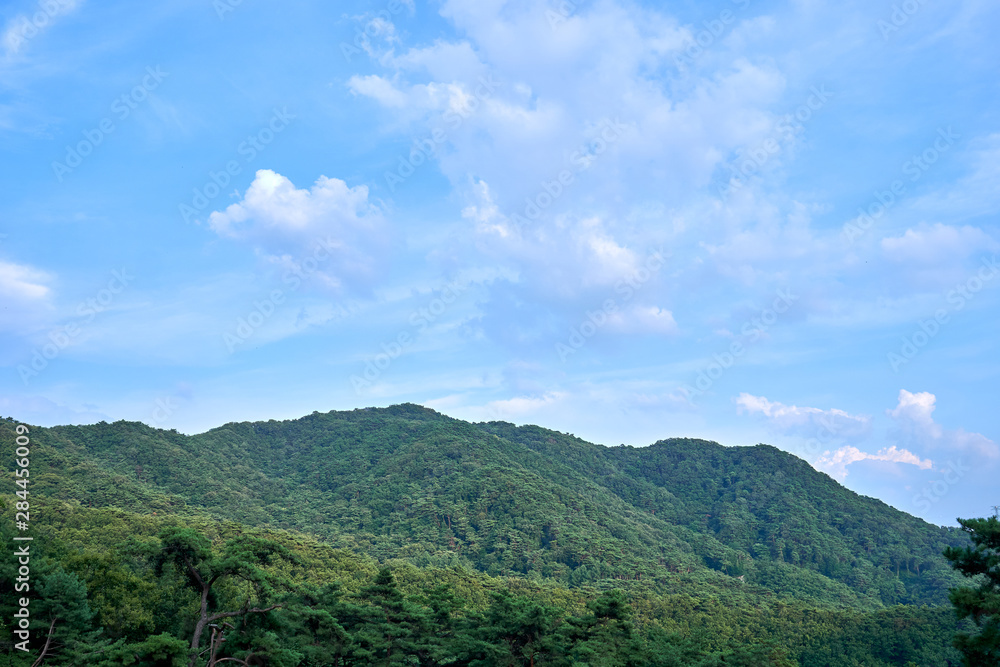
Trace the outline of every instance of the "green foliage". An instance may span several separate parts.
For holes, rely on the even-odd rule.
[[[188,643],[165,633],[149,637],[141,642],[127,644],[121,641],[111,646],[81,651],[81,657],[86,665],[93,667],[116,667],[123,666],[146,667],[181,667],[187,663]]]
[[[964,532],[939,528],[847,491],[800,460],[771,447],[725,448],[705,441],[667,440],[647,448],[601,447],[558,432],[503,423],[467,424],[414,405],[313,415],[296,421],[231,424],[191,437],[132,422],[32,430],[32,511],[38,574],[38,609],[63,616],[45,665],[205,666],[214,645],[216,658],[279,667],[342,665],[656,665],[665,667],[723,665],[950,665],[960,659],[948,641],[959,625],[950,610],[939,605],[960,576],[947,567],[940,550],[970,544]],[[39,613],[29,661],[14,651],[10,637],[12,564],[0,561],[0,648],[12,664],[31,664],[49,627]],[[0,456],[11,462],[12,422],[0,419]],[[0,523],[0,540],[10,543],[9,528]]]
[[[971,535],[973,546],[962,548],[948,548],[944,554],[954,568],[967,577],[973,578],[975,585],[956,587],[951,592],[951,600],[959,618],[972,618],[978,627],[978,633],[961,633],[956,636],[955,643],[965,657],[966,664],[971,666],[986,665],[1000,665],[1000,521],[995,516],[983,519],[959,519],[960,526]]]
[[[55,604],[83,609],[80,585],[85,584],[88,600],[103,582],[128,580],[123,571],[155,585],[156,592],[128,602],[143,622],[115,625],[120,636],[111,638],[98,612],[76,630],[87,642],[67,642],[45,662],[53,665],[129,665],[163,667],[188,663],[187,651],[199,614],[198,589],[176,564],[196,558],[200,577],[232,573],[232,581],[218,577],[209,611],[232,611],[247,607],[248,595],[258,596],[257,589],[237,574],[255,571],[251,578],[272,582],[270,597],[250,597],[249,607],[280,603],[282,606],[264,614],[246,614],[224,627],[226,648],[218,656],[267,659],[269,665],[323,665],[419,664],[420,665],[921,665],[958,664],[947,644],[956,626],[949,609],[932,607],[897,607],[875,612],[758,600],[759,607],[692,581],[678,587],[689,592],[661,593],[640,581],[599,592],[590,588],[569,588],[557,582],[492,577],[467,568],[417,568],[403,561],[391,561],[391,569],[369,558],[323,545],[306,535],[173,516],[151,522],[132,513],[84,508],[51,501],[39,505],[45,515],[62,515],[73,539],[90,543],[88,558],[65,559],[66,585],[51,587],[67,592]],[[49,556],[69,553],[58,532],[45,538]],[[35,656],[40,648],[39,635],[32,645]]]
[[[296,421],[231,424],[191,437],[130,422],[35,430],[37,492],[87,505],[119,507],[149,514],[191,516],[205,513],[225,520],[304,531],[336,546],[380,558],[404,558],[415,565],[444,567],[459,564],[498,576],[537,576],[579,586],[612,581],[650,581],[669,587],[678,574],[693,575],[714,586],[726,586],[731,576],[784,598],[872,608],[887,604],[947,603],[947,589],[961,581],[940,556],[943,548],[968,544],[961,531],[934,527],[874,500],[857,496],[797,458],[767,446],[728,448],[701,440],[665,440],[646,448],[600,447],[554,431],[497,422],[473,425],[412,405],[383,409],[315,414]]]

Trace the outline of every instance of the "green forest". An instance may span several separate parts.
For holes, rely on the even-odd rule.
[[[275,667],[343,665],[648,665],[903,666],[998,664],[987,634],[996,632],[995,539],[977,542],[989,526],[938,527],[846,489],[802,460],[770,446],[728,447],[702,440],[668,439],[643,448],[599,446],[549,429],[498,422],[471,424],[412,404],[319,414],[290,421],[232,423],[192,437],[128,421],[48,428],[24,427],[30,440],[30,478],[17,475],[16,420],[0,420],[0,446],[7,476],[0,533],[12,556],[1,560],[3,659],[10,665],[156,666],[269,665]],[[15,590],[19,571],[14,549],[30,544],[30,594]],[[30,542],[18,542],[13,512],[30,502]],[[25,652],[15,631],[27,625],[31,636]],[[975,649],[983,662],[968,662]]]

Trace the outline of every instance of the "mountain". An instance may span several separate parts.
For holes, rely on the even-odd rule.
[[[317,413],[296,420],[232,423],[192,437],[131,422],[34,429],[33,492],[88,507],[116,507],[142,514],[213,517],[252,526],[300,531],[332,546],[383,560],[400,558],[418,567],[462,567],[492,575],[556,581],[565,586],[606,586],[638,581],[664,592],[695,584],[717,590],[739,589],[746,599],[783,599],[827,606],[874,610],[892,604],[947,604],[947,589],[960,581],[940,555],[944,548],[968,543],[959,530],[934,526],[871,498],[856,495],[796,457],[769,446],[727,447],[703,440],[667,439],[642,448],[600,446],[548,429],[497,422],[471,424],[410,403],[389,408]]]

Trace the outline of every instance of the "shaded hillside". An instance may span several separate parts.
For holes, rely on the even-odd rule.
[[[584,664],[579,659],[596,649],[618,658],[590,664],[640,665],[644,667],[823,666],[958,665],[958,654],[947,645],[958,624],[950,608],[902,606],[873,610],[818,608],[801,601],[760,600],[749,604],[739,587],[712,589],[690,577],[677,577],[671,592],[658,591],[646,581],[615,581],[615,592],[603,595],[595,586],[569,587],[557,581],[492,576],[459,567],[419,568],[398,558],[385,561],[332,548],[300,533],[217,521],[193,511],[186,517],[158,512],[155,516],[114,508],[87,508],[78,503],[36,498],[32,563],[34,632],[37,639],[49,633],[48,615],[54,607],[77,610],[54,625],[58,648],[44,664],[97,667],[182,665],[198,612],[198,598],[179,569],[156,567],[164,530],[181,529],[202,536],[215,553],[241,538],[274,542],[288,555],[264,567],[276,584],[271,592],[235,585],[219,585],[212,608],[235,609],[249,601],[258,606],[279,601],[282,607],[235,625],[225,639],[229,652],[245,656],[249,647],[275,667],[371,666],[373,648],[382,653],[396,642],[396,651],[422,654],[427,667]],[[30,667],[42,642],[28,655],[14,649],[12,622],[15,606],[13,558],[0,562],[0,652],[11,666]],[[603,611],[631,621],[629,628],[604,617],[588,620],[588,611],[616,598],[628,604]],[[508,648],[510,639],[535,642],[537,650],[530,662]],[[13,525],[0,524],[0,540],[11,543]],[[471,661],[462,657],[486,650],[486,660]],[[72,585],[54,588],[55,580]],[[381,576],[387,566],[391,579]]]
[[[204,513],[252,525],[294,529],[315,535],[329,544],[382,559],[403,558],[418,566],[466,566],[489,574],[555,579],[569,586],[617,581],[646,581],[663,591],[694,580],[719,591],[738,586],[747,599],[777,597],[867,608],[899,602],[946,603],[945,590],[957,580],[939,555],[945,545],[964,543],[964,534],[939,528],[847,490],[798,459],[771,447],[729,448],[703,441],[664,440],[648,448],[607,448],[538,427],[515,427],[507,423],[470,424],[415,405],[315,414],[297,420],[230,424],[192,437],[131,422],[38,429],[34,434],[33,481],[37,492],[98,507],[115,506],[141,512]]]
[[[522,444],[547,457],[569,462],[582,473],[602,476],[604,485],[630,504],[697,532],[710,534],[729,547],[751,556],[755,563],[787,563],[812,570],[893,602],[916,602],[931,599],[945,604],[942,592],[958,580],[939,555],[946,546],[966,540],[960,529],[934,526],[872,498],[857,495],[797,457],[767,445],[751,447],[726,447],[705,440],[667,439],[644,448],[595,446],[573,437],[533,426],[515,427],[509,423],[480,424],[484,430]],[[708,565],[735,572],[741,565],[715,558]]]

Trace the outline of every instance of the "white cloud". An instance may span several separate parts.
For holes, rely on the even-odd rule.
[[[610,330],[622,333],[656,334],[673,335],[678,333],[678,326],[671,311],[655,306],[642,306],[637,304],[628,307],[610,316],[608,324]]]
[[[23,423],[47,427],[59,425],[74,424],[88,424],[111,419],[106,414],[96,411],[93,406],[86,406],[82,409],[76,409],[41,396],[6,396],[0,395],[0,415],[9,416]]]
[[[712,221],[716,227],[703,234],[699,245],[719,275],[736,279],[746,285],[766,283],[775,279],[787,280],[786,276],[829,275],[843,267],[839,255],[835,248],[836,239],[827,234],[818,234],[811,228],[812,216],[821,209],[796,201],[775,202],[767,199],[749,187],[732,195],[726,205],[715,203],[714,210],[685,212],[685,217]]]
[[[706,185],[717,166],[732,151],[771,135],[780,119],[767,109],[784,92],[785,78],[770,64],[753,62],[738,56],[723,42],[713,45],[718,68],[708,74],[695,73],[675,85],[661,77],[663,68],[674,68],[673,57],[692,41],[691,31],[663,12],[602,2],[578,8],[554,29],[545,16],[552,6],[539,1],[510,5],[452,0],[444,4],[440,13],[454,24],[464,38],[420,47],[383,60],[387,74],[351,78],[347,87],[380,103],[407,125],[417,117],[428,127],[406,128],[418,136],[439,125],[439,116],[476,100],[477,108],[457,127],[446,126],[448,148],[437,155],[440,169],[474,206],[472,212],[488,242],[511,234],[503,218],[525,210],[526,200],[542,193],[542,183],[552,183],[562,169],[574,172],[574,182],[538,218],[540,228],[565,216],[569,220],[624,218],[632,202],[689,195],[693,188]],[[663,239],[658,227],[620,224],[616,230],[605,227],[602,240],[611,251],[638,245],[630,235],[644,234],[643,245]],[[512,245],[496,250],[513,252],[518,263],[546,264],[559,253],[546,252],[528,256]],[[501,83],[491,95],[475,97],[485,73]],[[594,266],[579,262],[567,281],[588,280]],[[613,141],[597,143],[611,121],[625,129]],[[489,183],[490,201],[481,198],[484,183]],[[596,255],[602,250],[592,237],[589,242]],[[611,265],[607,257],[601,257],[598,267]]]
[[[220,236],[249,242],[266,261],[285,270],[314,272],[332,287],[342,287],[342,278],[356,282],[371,281],[377,277],[376,264],[385,247],[384,221],[381,209],[369,201],[368,188],[362,185],[351,188],[342,180],[321,176],[311,189],[297,189],[288,178],[269,170],[260,170],[241,201],[209,215],[209,225]],[[310,258],[323,267],[310,269]]]
[[[936,407],[936,396],[928,392],[912,393],[902,388],[899,394],[897,407],[886,412],[895,422],[895,427],[890,435],[898,442],[912,448],[927,452],[932,451],[962,451],[992,459],[1000,457],[1000,447],[990,439],[978,433],[970,433],[960,428],[956,430],[948,430],[934,421],[932,414]]]
[[[210,226],[221,235],[239,238],[273,230],[279,233],[308,233],[349,224],[357,226],[366,223],[365,216],[378,216],[380,212],[368,203],[368,190],[366,186],[348,187],[344,181],[321,176],[311,190],[296,189],[289,179],[270,170],[259,170],[241,202],[231,205],[223,212],[213,212],[209,219]]]
[[[384,106],[392,108],[403,108],[408,106],[410,102],[410,97],[398,89],[390,82],[381,76],[375,75],[360,76],[355,74],[348,81],[348,86],[352,92],[373,98]]]
[[[871,431],[871,418],[867,416],[852,415],[842,410],[836,409],[823,410],[818,408],[791,406],[742,392],[735,400],[739,411],[763,415],[770,427],[779,433],[800,435],[806,437],[831,438],[841,440],[860,440],[868,437]]]
[[[551,391],[539,396],[518,396],[504,400],[493,401],[486,404],[485,409],[492,419],[501,420],[513,419],[520,422],[527,416],[536,415],[543,410],[548,409],[564,400],[567,396],[565,392]]]
[[[887,412],[894,420],[908,422],[917,427],[928,430],[929,434],[936,438],[940,437],[942,432],[941,427],[933,422],[932,414],[936,407],[936,396],[928,392],[912,393],[902,388],[899,394],[897,407]]]
[[[400,42],[399,32],[396,26],[390,19],[390,14],[380,7],[378,12],[370,12],[352,17],[359,23],[356,29],[356,38],[351,46],[341,43],[341,49],[350,61],[350,56],[358,51],[351,50],[358,46],[372,58],[378,60],[392,59],[393,47]],[[414,0],[401,0],[397,5],[406,6],[411,17],[415,12]],[[391,15],[399,12],[400,7],[390,8]]]
[[[555,27],[545,19],[547,2],[504,3],[449,0],[439,10],[462,36],[381,59],[387,70],[378,82],[365,82],[369,95],[409,125],[417,118],[432,125],[449,107],[443,96],[450,86],[468,96],[483,72],[490,71],[504,84],[456,129],[447,131],[447,149],[438,152],[438,166],[468,203],[466,218],[475,222],[479,249],[496,262],[515,266],[524,286],[543,298],[556,291],[564,297],[621,269],[596,251],[601,240],[618,251],[671,242],[678,260],[672,293],[667,285],[649,287],[649,301],[670,303],[673,313],[683,312],[673,293],[710,289],[713,282],[768,288],[797,284],[811,291],[799,304],[801,315],[841,326],[877,326],[910,320],[927,305],[909,301],[898,308],[886,307],[883,298],[896,299],[928,286],[938,289],[959,277],[950,270],[919,266],[994,243],[987,230],[942,224],[950,219],[926,209],[931,204],[961,204],[962,211],[986,212],[994,200],[997,138],[988,139],[974,155],[976,173],[952,187],[937,187],[934,200],[910,197],[858,243],[845,249],[841,231],[820,227],[833,206],[831,192],[796,192],[793,197],[776,190],[805,138],[782,128],[786,113],[805,108],[818,118],[837,109],[816,109],[800,53],[820,62],[859,39],[863,7],[833,20],[821,37],[787,42],[799,20],[818,20],[795,12],[761,16],[756,10],[735,12],[736,20],[688,67],[677,72],[674,56],[683,55],[703,26],[681,24],[667,11],[605,1],[578,6]],[[740,164],[763,141],[777,138],[780,149],[723,203],[705,193],[726,163]],[[565,168],[573,169],[575,181],[520,236],[508,221]],[[589,169],[576,171],[571,157],[596,137],[594,129],[606,117],[629,127],[603,154],[589,157]],[[885,231],[898,217],[917,215],[936,224]],[[629,216],[650,201],[661,205],[660,213],[639,221]],[[598,236],[580,223],[596,217],[601,220]],[[775,44],[792,47],[776,58],[764,57]],[[879,255],[905,265],[903,270],[873,261]],[[596,259],[573,244],[582,237]],[[428,128],[406,128],[420,136]],[[360,93],[360,79],[349,84]]]
[[[42,283],[48,279],[47,274],[27,266],[0,261],[0,295],[19,301],[34,301],[44,299],[50,295],[50,288]]]
[[[992,237],[979,228],[968,226],[956,227],[938,223],[931,225],[923,223],[914,228],[908,229],[902,236],[882,238],[881,249],[888,260],[901,263],[935,264],[959,261],[978,251],[995,250],[1000,246]]]
[[[638,444],[647,444],[670,434],[663,431],[663,415],[683,415],[692,413],[691,405],[678,391],[668,388],[668,383],[657,381],[607,379],[603,381],[586,380],[566,386],[554,382],[546,389],[538,388],[533,392],[529,386],[534,382],[512,381],[512,377],[504,377],[502,384],[515,392],[511,398],[482,403],[477,400],[476,392],[450,396],[446,406],[452,409],[459,408],[469,419],[507,421],[525,424],[553,425],[558,422],[579,427],[588,422],[599,423],[613,431],[621,428],[621,419],[633,425],[639,421],[649,424],[649,440],[644,442],[640,439]],[[531,368],[530,376],[537,378],[545,373]],[[623,437],[620,433],[609,438]]]
[[[539,219],[520,227],[499,209],[485,180],[475,183],[476,202],[463,210],[463,217],[474,223],[477,250],[501,266],[510,266],[509,279],[491,285],[491,299],[482,305],[485,312],[484,326],[491,336],[506,337],[515,329],[514,344],[522,348],[527,340],[563,336],[590,313],[603,311],[601,329],[607,333],[675,335],[679,329],[672,310],[665,306],[662,296],[663,274],[667,273],[672,259],[666,251],[623,242],[630,234],[619,221],[596,215],[581,218],[569,214],[553,219]],[[611,309],[605,305],[610,301],[615,302]],[[514,327],[512,317],[519,323]]]
[[[36,4],[37,10],[26,14],[20,14],[9,20],[0,38],[0,43],[4,48],[6,56],[10,57],[19,54],[30,41],[49,28],[62,17],[74,11],[81,4],[83,0],[49,0]]]
[[[925,470],[933,468],[933,460],[921,457],[935,450],[949,452],[956,450],[975,452],[988,457],[996,457],[1000,451],[996,445],[982,435],[961,430],[947,431],[932,419],[937,397],[927,392],[912,393],[901,389],[897,408],[885,411],[897,424],[890,437],[895,443],[874,453],[865,452],[853,445],[845,445],[831,451],[825,451],[812,465],[842,481],[847,477],[849,466],[860,461],[879,461],[912,465]],[[871,432],[871,418],[851,415],[841,410],[824,410],[786,405],[743,392],[735,401],[741,411],[762,415],[775,430],[783,433],[817,437],[821,440],[863,438]]]
[[[641,270],[648,260],[644,254],[626,246],[616,237],[620,224],[600,216],[579,217],[567,215],[554,220],[539,220],[519,229],[508,216],[502,213],[494,200],[492,191],[485,181],[475,183],[476,202],[463,209],[463,217],[474,222],[479,239],[479,250],[500,262],[512,261],[522,267],[522,282],[541,292],[557,294],[564,298],[578,295],[583,291],[598,289],[607,290]]]
[[[4,313],[0,321],[0,331],[10,331],[30,329],[41,320],[43,315],[50,314],[53,307],[51,301],[53,294],[50,285],[52,278],[49,274],[29,266],[0,260],[0,312]]]
[[[968,166],[968,171],[965,175],[944,187],[937,188],[915,200],[912,209],[923,218],[961,220],[996,214],[1000,209],[1000,193],[994,185],[1000,177],[1000,132],[989,135],[971,138],[969,150],[962,154],[961,158]]]
[[[932,468],[933,462],[929,459],[921,459],[916,455],[909,451],[892,446],[881,450],[874,454],[864,452],[853,446],[844,446],[832,452],[827,451],[813,464],[816,469],[823,471],[842,481],[847,477],[849,465],[862,461],[881,461],[913,465],[926,470]]]
[[[692,406],[676,389],[676,383],[658,378],[643,379],[618,377],[597,378],[592,375],[569,382],[543,368],[524,367],[514,371],[523,375],[520,382],[494,376],[474,388],[469,382],[467,391],[452,393],[444,386],[440,390],[444,397],[432,402],[454,416],[472,421],[506,421],[522,424],[535,424],[543,427],[575,434],[590,442],[614,445],[625,442],[638,446],[645,446],[664,438],[698,432],[711,438],[713,434],[700,427],[702,423]],[[511,398],[491,400],[501,390]],[[425,398],[420,403],[431,404]]]
[[[680,319],[686,295],[710,291],[720,283],[770,291],[793,283],[811,291],[797,305],[797,318],[818,316],[841,326],[875,318],[909,321],[912,312],[898,313],[874,304],[871,253],[878,252],[876,234],[870,234],[862,257],[844,251],[841,231],[820,227],[833,206],[823,193],[797,192],[794,197],[773,191],[805,138],[784,128],[786,118],[814,95],[801,81],[805,73],[794,69],[790,80],[799,91],[788,90],[782,60],[755,56],[799,16],[772,17],[736,12],[736,22],[688,69],[678,72],[674,62],[703,27],[681,25],[668,11],[602,1],[578,7],[554,29],[544,17],[549,4],[532,0],[516,4],[449,0],[439,10],[461,35],[383,57],[379,80],[354,78],[348,86],[384,106],[396,123],[413,136],[427,136],[431,128],[443,127],[447,136],[435,163],[467,205],[463,213],[476,233],[455,239],[449,257],[468,257],[471,243],[488,259],[520,276],[519,297],[525,301],[571,298],[615,282],[646,246],[670,245],[677,260],[671,267],[671,280],[645,286],[637,317],[658,306]],[[706,191],[725,165],[776,137],[781,147],[754,176],[723,203]],[[575,179],[528,227],[518,231],[510,220],[566,168]],[[441,121],[441,116],[474,91],[485,71],[503,83],[454,129]],[[627,128],[600,155],[586,155],[605,118]],[[817,116],[837,112],[832,103],[829,109],[808,108]],[[673,326],[661,318],[657,330],[665,332]],[[687,312],[681,320],[686,328],[692,320]]]
[[[439,40],[427,47],[411,49],[399,57],[394,57],[389,61],[393,66],[403,70],[414,71],[424,70],[434,79],[440,81],[452,81],[473,80],[483,72],[483,65],[469,43],[465,41],[450,43]]]

